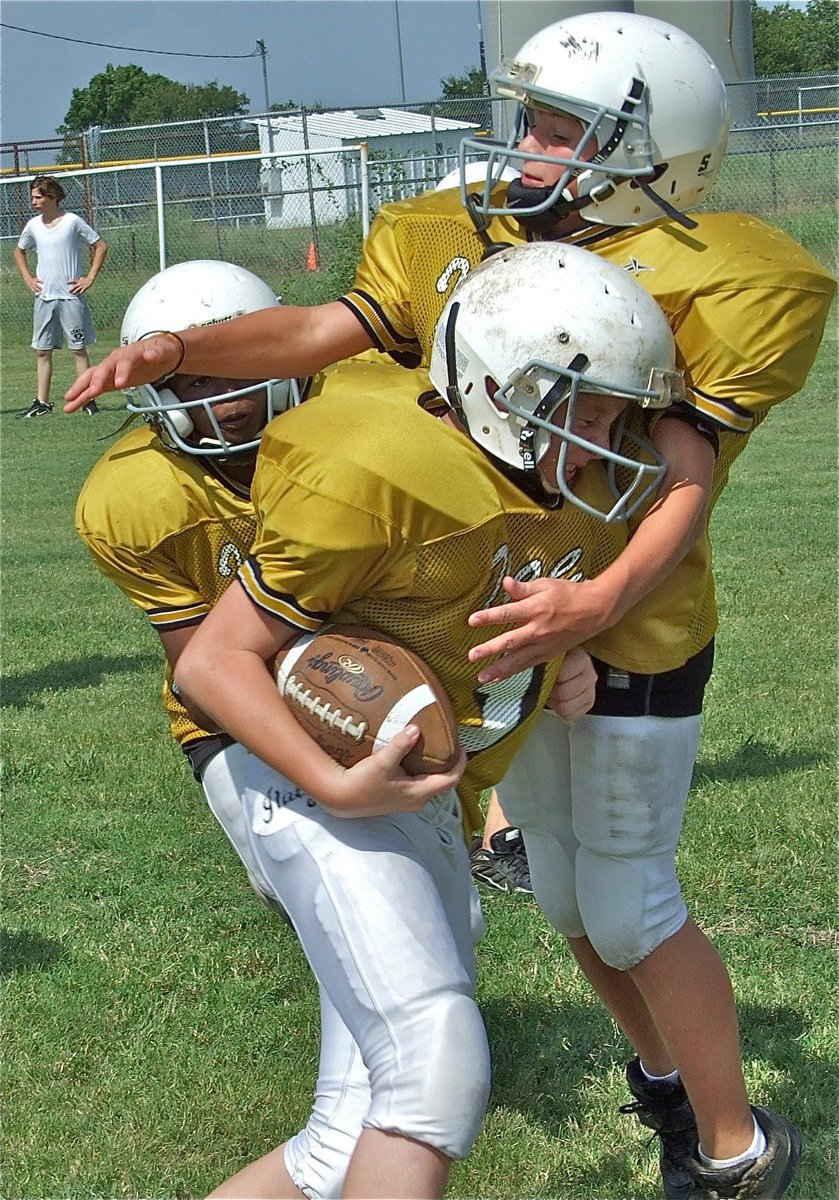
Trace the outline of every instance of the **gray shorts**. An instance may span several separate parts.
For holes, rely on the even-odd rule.
[[[85,297],[81,295],[65,299],[45,300],[39,296],[35,296],[32,348],[39,351],[49,351],[62,348],[65,338],[70,351],[80,351],[97,340],[89,308]]]

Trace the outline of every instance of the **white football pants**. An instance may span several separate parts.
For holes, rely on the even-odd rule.
[[[603,962],[622,971],[632,968],[685,923],[687,912],[675,870],[675,857],[700,737],[700,715],[678,718],[589,716],[568,723],[547,710],[535,723],[497,792],[508,821],[522,830],[535,898],[551,924],[568,937],[587,936]]]
[[[489,1051],[483,1021],[475,1003],[474,895],[456,795],[450,791],[430,802],[420,813],[353,819],[333,816],[236,743],[207,762],[201,778],[211,808],[259,887],[278,899],[290,917],[318,981],[322,1001],[321,1056],[315,1103],[308,1125],[286,1144],[285,1161],[295,1185],[309,1198],[339,1196],[346,1169],[362,1127],[397,1132],[430,1145],[455,1159],[466,1157],[479,1130],[488,1097],[490,1074]]]

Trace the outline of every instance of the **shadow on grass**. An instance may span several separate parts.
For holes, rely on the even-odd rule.
[[[0,929],[0,978],[30,970],[49,968],[65,957],[65,951],[59,942],[21,931],[14,933]]]
[[[154,665],[159,665],[160,657],[150,653],[109,656],[95,655],[79,660],[61,660],[33,671],[15,675],[8,675],[4,680],[0,707],[21,709],[38,706],[38,693],[95,686],[108,676],[120,673],[129,673]]]
[[[492,1107],[502,1106],[528,1113],[554,1133],[577,1111],[577,1094],[586,1076],[591,1076],[592,1064],[591,1052],[609,1037],[608,1020],[597,1004],[535,1002],[531,999],[517,1001],[495,997],[479,1002],[490,1040],[493,1069]]]
[[[592,1101],[592,1080],[602,1068],[604,1097],[611,1085],[606,1073],[621,1072],[630,1053],[614,1055],[614,1026],[594,1000],[590,1006],[578,1003],[517,1003],[495,998],[481,1005],[489,1036],[494,1071],[490,1110],[500,1108],[516,1111],[555,1138],[579,1137],[586,1124],[586,1104]],[[789,1115],[802,1129],[806,1141],[814,1145],[833,1135],[825,1123],[824,1098],[836,1095],[836,1068],[829,1054],[811,1053],[806,1047],[807,1019],[803,1012],[789,1007],[744,1003],[739,1008],[744,1064],[759,1063],[780,1077],[771,1089],[750,1097],[752,1102]],[[646,1129],[625,1126],[629,1118],[615,1106],[614,1146],[602,1145],[598,1164],[586,1167],[587,1195],[614,1196],[615,1181],[626,1169],[626,1157],[636,1132],[639,1172],[637,1200],[661,1196],[657,1187],[649,1191],[640,1180],[646,1156],[656,1153]],[[558,1174],[543,1182],[540,1194],[553,1197],[568,1197],[569,1180]],[[628,1092],[616,1104],[631,1100]]]
[[[737,752],[718,762],[710,763],[697,762],[694,770],[693,785],[697,786],[707,782],[730,782],[742,778],[769,778],[789,772],[827,764],[829,760],[828,754],[815,751],[803,751],[788,752],[758,740],[747,739]]]

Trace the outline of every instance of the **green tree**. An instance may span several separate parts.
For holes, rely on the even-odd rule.
[[[753,37],[756,75],[761,76],[833,72],[839,69],[839,6],[835,0],[809,0],[806,9],[796,9],[786,2],[775,5],[772,9],[758,7],[757,0],[751,0]]]
[[[486,82],[482,71],[476,67],[470,67],[461,76],[453,75],[441,78],[442,97],[448,99],[459,99],[484,96],[486,92]]]
[[[810,0],[806,12],[806,46],[809,63],[808,71],[833,73],[839,70],[839,8],[835,0]]]
[[[486,82],[482,71],[476,67],[466,68],[463,75],[452,75],[441,79],[441,100],[423,107],[420,111],[442,117],[458,120],[476,122],[488,130],[491,126],[491,111]],[[486,102],[467,104],[467,100],[482,100]]]
[[[108,63],[105,71],[93,77],[86,88],[73,89],[71,102],[58,133],[77,133],[94,126],[113,128],[128,125],[240,115],[245,112],[249,103],[248,97],[230,87],[219,87],[215,82],[203,85],[187,85],[178,83],[158,74],[151,75],[136,65],[115,67]]]

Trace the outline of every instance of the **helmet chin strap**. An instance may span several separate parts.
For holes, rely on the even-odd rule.
[[[534,469],[526,470],[512,466],[481,448],[483,453],[491,460],[494,466],[528,497],[543,507],[551,509],[562,505],[563,497],[548,492],[541,480],[539,473]],[[446,400],[455,415],[468,432],[469,424],[464,412],[461,395],[457,377],[455,329],[460,306],[458,302],[453,302],[450,310],[445,332],[445,358],[447,375]]]
[[[637,185],[646,197],[657,206],[670,218],[689,230],[696,229],[699,223],[681,212],[654,191],[650,185],[639,179]]]
[[[538,471],[520,469],[493,457],[485,452],[499,471],[522,492],[530,499],[544,508],[551,510],[561,507],[564,502],[564,498],[561,493],[549,491],[544,484]]]
[[[531,498],[547,508],[555,508],[563,504],[562,488],[551,489],[542,477],[535,452],[536,440],[540,426],[532,421],[528,421],[523,428],[519,440],[519,450],[523,464],[522,468],[510,468],[505,472],[512,481]],[[573,389],[571,378],[559,376],[533,411],[532,417],[546,421],[563,403],[571,401]],[[568,371],[581,374],[589,367],[589,360],[583,353],[577,353],[568,365]]]
[[[126,418],[125,418],[118,428],[111,433],[97,436],[96,441],[99,442],[109,440],[125,431],[128,428],[140,417],[140,413],[132,413]]]
[[[508,184],[506,196],[508,205],[515,215],[515,219],[530,232],[538,236],[548,236],[555,232],[557,223],[572,213],[580,210],[590,204],[587,198],[573,199],[567,188],[562,191],[551,206],[543,211],[534,214],[517,211],[540,205],[548,201],[555,190],[549,187],[539,188],[524,186],[517,178]]]
[[[551,197],[552,188],[528,188],[515,179],[508,184],[507,197],[509,206],[515,214],[517,221],[529,231],[538,236],[548,236],[555,232],[557,223],[573,213],[578,211],[585,220],[584,210],[594,202],[589,195],[572,199],[567,189],[562,192],[551,207],[535,214],[515,211],[520,208],[529,208],[543,203]],[[654,191],[650,184],[638,179],[633,182],[651,203],[657,206],[667,217],[689,230],[697,228],[698,222],[676,208]],[[623,181],[626,186],[630,186],[628,181]]]
[[[220,463],[226,463],[232,460],[243,460],[248,457],[255,457],[255,451],[250,450],[238,452],[236,445],[230,445],[229,453],[215,457],[215,462]],[[198,449],[221,449],[224,445],[217,439],[206,437],[201,437],[198,442]]]

